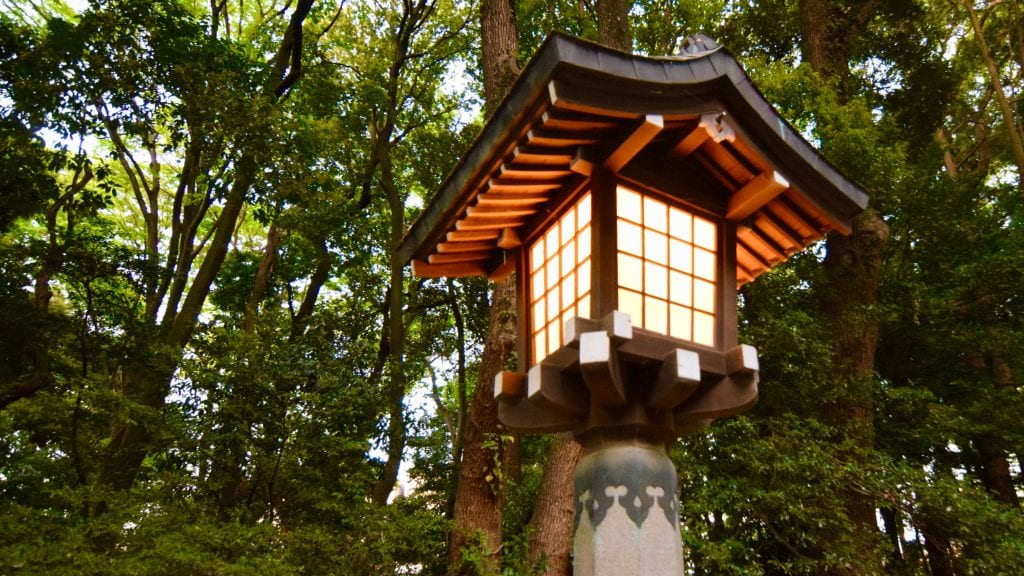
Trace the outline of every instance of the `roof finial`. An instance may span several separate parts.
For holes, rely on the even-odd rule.
[[[687,60],[703,57],[720,49],[721,46],[711,38],[703,34],[698,33],[684,38],[681,43],[681,49],[674,57],[674,59]]]

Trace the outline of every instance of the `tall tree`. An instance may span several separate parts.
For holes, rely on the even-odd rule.
[[[870,451],[874,445],[874,358],[878,334],[878,319],[871,313],[876,301],[889,230],[879,213],[872,209],[856,217],[850,236],[832,233],[827,237],[823,284],[819,289],[822,296],[822,309],[834,337],[831,356],[834,382],[847,393],[826,403],[824,419],[839,430],[837,441],[851,443],[857,450]],[[850,64],[855,44],[880,4],[874,0],[864,0],[842,8],[823,0],[800,0],[801,29],[803,34],[802,53],[811,68],[826,81],[840,87],[850,74]],[[847,495],[846,509],[854,529],[864,540],[865,551],[871,550],[870,535],[877,531],[874,504],[869,497],[851,488]],[[879,555],[866,552],[862,562],[846,566],[838,573],[869,574],[879,570]]]
[[[449,545],[449,563],[457,574],[491,574],[500,571],[504,498],[502,459],[504,442],[499,425],[493,387],[494,377],[509,366],[515,350],[515,280],[510,278],[492,285],[488,330],[484,343],[479,375],[469,407],[458,472],[453,514],[454,522]],[[493,112],[510,89],[518,74],[518,43],[512,4],[507,0],[484,0],[480,6],[482,63],[486,112]]]

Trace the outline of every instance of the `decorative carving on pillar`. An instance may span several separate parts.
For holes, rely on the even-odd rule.
[[[574,534],[575,576],[622,575],[641,574],[645,576],[676,575],[683,573],[683,564],[676,492],[677,476],[663,446],[629,441],[614,441],[589,450],[578,465],[575,480],[575,529]]]

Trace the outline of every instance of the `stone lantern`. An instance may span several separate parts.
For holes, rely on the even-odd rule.
[[[518,371],[501,373],[494,382],[501,423],[513,432],[571,431],[585,448],[575,479],[574,571],[578,576],[682,574],[676,476],[665,447],[678,436],[749,408],[757,400],[758,362],[756,350],[737,341],[737,288],[834,230],[847,234],[853,217],[867,205],[866,194],[829,164],[768,104],[732,56],[705,36],[690,37],[682,54],[661,59],[631,55],[555,33],[546,40],[479,137],[409,231],[399,250],[420,277],[486,276],[498,280],[516,271],[518,314]]]

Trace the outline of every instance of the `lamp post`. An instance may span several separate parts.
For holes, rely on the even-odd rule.
[[[547,39],[484,131],[412,227],[399,250],[418,276],[489,275],[493,280],[517,272],[519,370],[500,373],[494,382],[500,421],[513,432],[572,431],[585,449],[575,477],[574,573],[578,575],[669,575],[683,572],[676,475],[665,449],[676,437],[750,408],[757,400],[758,352],[737,339],[737,288],[832,230],[847,232],[853,216],[866,206],[867,195],[827,163],[768,105],[732,56],[704,36],[690,38],[683,55],[660,59],[636,57],[557,34]]]

